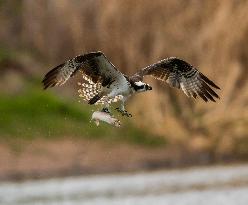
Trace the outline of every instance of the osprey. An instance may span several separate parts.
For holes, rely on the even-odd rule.
[[[77,56],[61,64],[54,68],[46,74],[43,80],[44,89],[51,87],[63,85],[68,79],[76,74],[76,73],[81,72],[86,83],[78,83],[82,88],[78,90],[82,98],[90,104],[103,104],[104,106],[103,111],[109,113],[109,105],[113,102],[120,100],[121,104],[119,108],[115,108],[124,116],[132,116],[125,110],[125,102],[130,96],[136,93],[152,90],[151,86],[143,81],[144,76],[149,75],[157,79],[167,83],[172,87],[180,89],[189,97],[197,98],[198,96],[206,102],[211,101],[215,102],[215,98],[220,98],[213,89],[220,89],[214,82],[209,79],[193,66],[183,60],[175,57],[171,57],[164,59],[137,71],[133,76],[127,76],[122,73],[110,62],[102,52],[98,51],[99,52],[92,52],[82,55]]]

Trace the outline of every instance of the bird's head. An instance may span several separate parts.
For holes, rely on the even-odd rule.
[[[152,90],[152,87],[150,85],[140,81],[136,81],[138,82],[134,82],[134,88],[136,92],[144,92],[150,90]]]

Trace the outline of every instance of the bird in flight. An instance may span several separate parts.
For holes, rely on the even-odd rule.
[[[211,101],[215,102],[219,98],[218,94],[213,89],[220,89],[217,85],[198,70],[187,62],[176,57],[170,57],[159,61],[139,70],[133,76],[128,76],[120,72],[106,57],[102,52],[98,51],[99,52],[92,52],[77,56],[55,67],[46,74],[42,82],[44,86],[44,89],[51,87],[63,85],[70,78],[79,72],[81,72],[85,83],[78,83],[82,87],[78,91],[81,97],[91,105],[96,104],[103,104],[103,111],[109,113],[110,113],[109,107],[112,102],[121,101],[120,106],[117,110],[124,116],[131,116],[125,108],[125,102],[133,94],[152,90],[151,86],[143,81],[144,76],[151,76],[166,83],[170,86],[180,89],[189,97],[197,98],[198,97],[206,102]]]

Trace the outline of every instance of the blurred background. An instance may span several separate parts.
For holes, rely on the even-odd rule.
[[[113,204],[160,204],[183,204],[204,201],[211,196],[213,204],[228,203],[220,196],[228,192],[229,202],[240,200],[238,204],[247,204],[248,179],[248,168],[246,164],[248,157],[248,21],[247,13],[248,1],[222,0],[199,1],[195,0],[118,0],[81,0],[0,0],[0,181],[0,204],[32,204],[37,201],[41,204],[58,203]],[[104,52],[111,62],[125,74],[131,75],[138,69],[170,56],[177,56],[189,62],[198,68],[219,86],[221,99],[216,103],[205,103],[200,100],[189,99],[180,91],[149,78],[144,80],[153,85],[153,92],[138,95],[129,100],[127,108],[134,116],[129,119],[122,119],[122,128],[115,128],[102,124],[98,127],[89,121],[94,108],[80,101],[77,91],[77,85],[80,75],[62,87],[43,91],[41,82],[45,73],[55,66],[77,55],[98,50]],[[15,197],[11,199],[2,197],[11,192]],[[175,171],[153,171],[172,168],[180,169]],[[184,168],[204,164],[204,168]],[[221,180],[222,173],[230,173],[225,179]],[[210,181],[210,185],[199,179],[203,178]],[[44,179],[39,181],[25,182],[31,179]],[[129,172],[124,177],[117,172]],[[120,184],[116,188],[116,179]],[[182,199],[177,198],[178,191]],[[35,191],[33,196],[30,188]],[[153,182],[155,187],[149,187]],[[143,197],[151,194],[150,198]],[[205,167],[214,165],[219,167]]]

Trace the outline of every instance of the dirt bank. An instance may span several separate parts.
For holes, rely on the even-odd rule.
[[[187,150],[170,146],[163,146],[155,148],[126,144],[108,143],[101,140],[94,141],[92,140],[78,139],[78,140],[67,138],[68,139],[52,140],[45,140],[38,139],[31,142],[19,142],[14,144],[10,143],[7,144],[3,143],[0,144],[0,180],[15,180],[31,178],[40,178],[87,174],[115,172],[145,170],[152,170],[165,167],[176,167],[198,164],[209,164],[215,162],[214,158],[210,153],[199,152]]]

